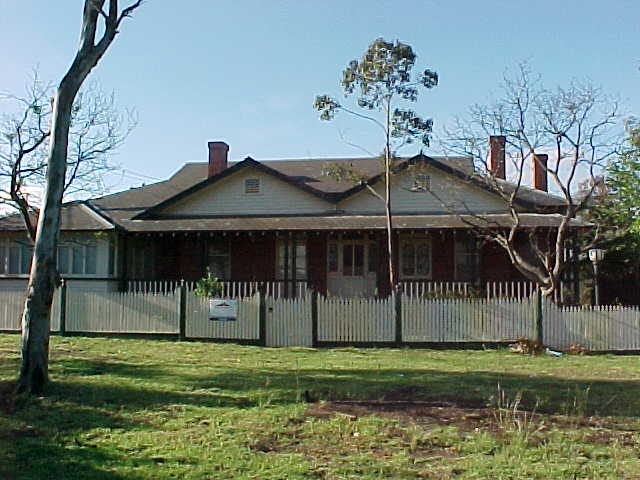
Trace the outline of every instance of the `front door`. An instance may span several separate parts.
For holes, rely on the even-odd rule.
[[[327,292],[329,296],[350,297],[365,297],[376,296],[376,278],[377,256],[374,242],[366,240],[336,240],[328,243],[327,260]]]

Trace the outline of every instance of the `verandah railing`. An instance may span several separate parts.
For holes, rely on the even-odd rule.
[[[306,295],[310,291],[310,287],[306,281],[279,281],[221,281],[223,290],[221,295],[224,297],[235,298],[251,297],[261,291],[265,296],[278,298],[287,297],[301,297]],[[128,292],[151,293],[160,293],[164,294],[176,291],[181,286],[181,281],[171,280],[131,280],[127,282],[126,289]],[[196,281],[185,281],[184,283],[187,290],[191,291],[195,289]]]
[[[527,298],[535,294],[536,286],[533,282],[523,281],[513,281],[467,282],[443,281],[402,281],[400,284],[401,290],[404,295],[411,298],[482,298],[491,299],[495,298],[512,299],[520,299]]]

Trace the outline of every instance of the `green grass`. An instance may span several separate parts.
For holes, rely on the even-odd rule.
[[[0,479],[188,479],[223,478],[284,479],[307,478],[491,478],[500,479],[525,478],[640,478],[640,362],[637,356],[597,356],[531,357],[499,351],[449,351],[394,349],[275,349],[205,343],[146,340],[53,337],[51,344],[51,383],[44,398],[17,398],[13,409],[6,393],[19,368],[18,335],[0,335],[0,404],[0,454]],[[371,403],[346,404],[342,400],[376,401],[382,399],[442,402],[446,408]],[[321,402],[311,405],[304,402],[305,392]]]

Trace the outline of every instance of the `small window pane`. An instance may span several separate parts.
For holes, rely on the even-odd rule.
[[[422,242],[417,245],[416,250],[416,276],[429,276],[429,246],[427,242]]]
[[[403,275],[410,276],[414,276],[415,272],[415,252],[414,245],[410,243],[404,243],[402,246],[402,271]]]
[[[10,246],[9,249],[9,269],[8,273],[12,274],[16,274],[20,273],[20,248],[16,246]]]
[[[7,255],[7,248],[3,246],[0,245],[0,274],[4,274],[6,273],[8,260]]]
[[[306,245],[303,243],[298,243],[296,246],[296,280],[306,279]]]
[[[25,274],[30,273],[31,262],[33,250],[33,247],[29,246],[24,246],[24,244],[21,248],[21,268],[20,273]]]
[[[208,260],[207,264],[210,272],[219,279],[229,279],[230,263],[230,259],[229,242],[226,240],[218,240],[220,241],[215,241],[208,244]]]
[[[354,247],[354,275],[358,276],[362,276],[364,273],[364,245],[360,244],[356,244]]]
[[[58,266],[58,270],[60,274],[69,274],[69,247],[65,246],[60,246],[58,249],[58,258],[57,262]]]
[[[72,274],[81,274],[85,272],[83,272],[84,266],[84,254],[82,246],[73,246],[72,249]]]
[[[95,244],[91,244],[86,246],[85,274],[96,274],[97,254],[97,248]]]

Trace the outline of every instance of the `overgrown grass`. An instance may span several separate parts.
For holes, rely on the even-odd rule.
[[[504,351],[446,351],[395,349],[274,349],[189,342],[52,337],[51,384],[44,398],[17,398],[14,409],[6,397],[0,404],[7,411],[0,413],[0,479],[80,479],[249,478],[272,479],[317,478],[640,478],[640,360],[633,356],[566,356],[559,358],[516,355]],[[0,395],[5,395],[18,370],[18,335],[0,335]],[[311,406],[304,398],[320,401]]]

